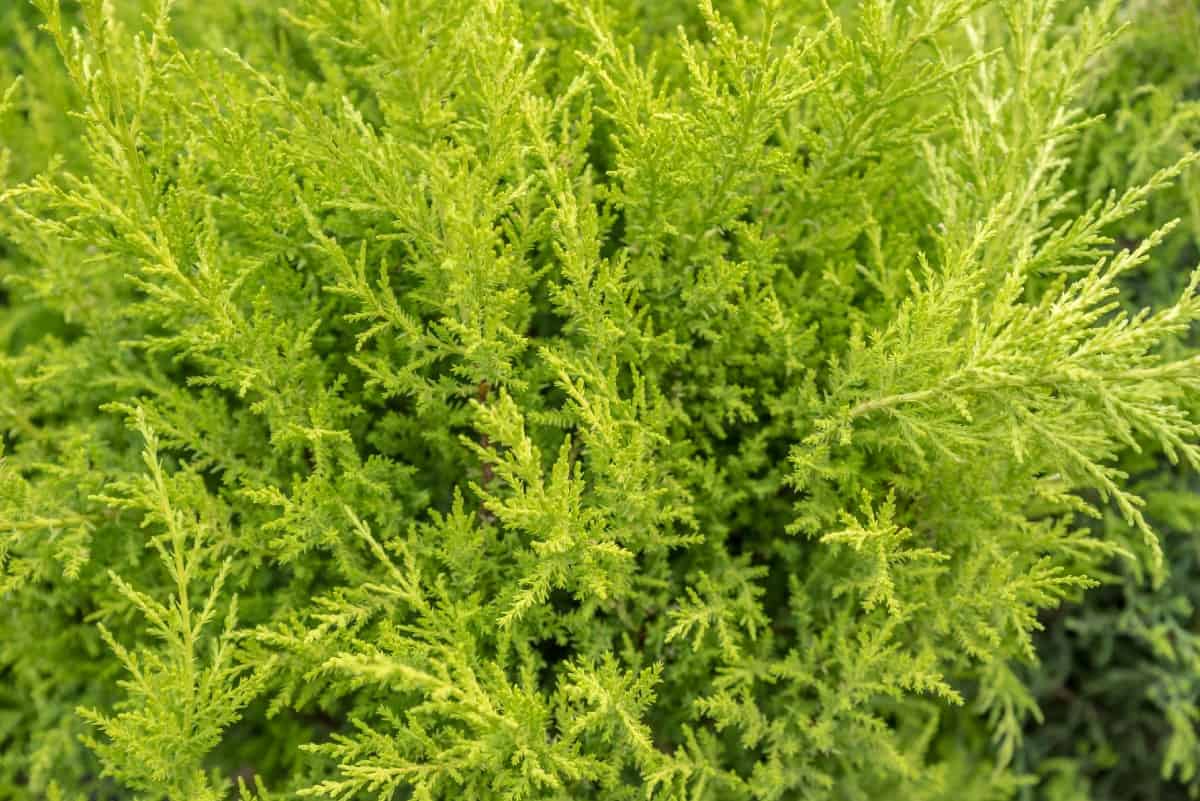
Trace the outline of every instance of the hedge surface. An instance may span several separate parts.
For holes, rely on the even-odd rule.
[[[1200,294],[1200,12],[1190,0],[699,0],[13,0],[0,16],[0,799],[256,799],[782,801],[818,799],[1184,799],[1200,795],[1200,481]]]

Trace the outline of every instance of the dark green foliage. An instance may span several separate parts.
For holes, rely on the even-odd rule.
[[[1195,475],[1172,467],[1151,442],[1142,451],[1125,454],[1123,467],[1147,502],[1147,515],[1163,539],[1171,572],[1164,584],[1152,588],[1134,564],[1115,565],[1111,586],[1091,592],[1079,603],[1046,615],[1047,631],[1039,638],[1040,667],[1030,675],[1043,714],[1027,730],[1028,763],[1051,777],[1062,798],[1075,798],[1073,775],[1087,784],[1092,798],[1115,800],[1193,798],[1199,790],[1197,725],[1200,721],[1200,641],[1195,614],[1200,604],[1200,561],[1195,534],[1200,528],[1200,497]],[[1194,68],[1200,51],[1200,16],[1189,2],[1168,2],[1128,8],[1132,26],[1109,53],[1110,61],[1088,104],[1112,122],[1088,130],[1072,173],[1084,200],[1136,184],[1158,167],[1193,152],[1200,141],[1200,85]],[[1117,240],[1129,245],[1146,236],[1158,220],[1175,217],[1184,221],[1154,254],[1151,267],[1129,283],[1129,306],[1156,303],[1177,293],[1190,266],[1200,260],[1200,209],[1194,170],[1154,197],[1144,210],[1121,223]],[[1196,346],[1194,333],[1166,346],[1182,354]],[[1103,524],[1119,536],[1124,523],[1111,517]]]
[[[1197,641],[1194,469],[1200,465],[1197,257],[1195,11],[1185,3],[934,0],[853,3],[630,0],[118,0],[40,1],[0,8],[0,278],[6,294],[0,316],[0,797],[70,799],[835,799],[1152,798],[1197,787]]]

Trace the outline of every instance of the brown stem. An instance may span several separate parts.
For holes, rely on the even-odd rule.
[[[485,460],[482,464],[482,472],[481,487],[486,490],[494,477],[493,465]],[[490,390],[490,384],[485,380],[481,380],[477,388],[477,400],[481,405],[486,403]],[[481,504],[478,515],[480,523],[487,524],[494,522],[496,517]],[[490,450],[490,439],[486,433],[479,433],[479,445],[485,450]]]
[[[484,462],[482,466],[482,486],[486,488],[493,478],[493,468],[490,462]],[[480,404],[486,403],[490,389],[489,383],[485,380],[479,383],[477,390],[477,397]],[[484,433],[479,434],[479,443],[482,448],[486,449],[490,449],[490,442],[489,437]]]

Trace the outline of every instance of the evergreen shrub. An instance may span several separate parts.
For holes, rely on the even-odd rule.
[[[1200,466],[1200,253],[1198,13],[1189,0],[78,0],[9,0],[0,18],[0,799],[258,799],[780,801],[820,799],[1155,799],[1200,794],[1200,567],[1196,468]]]

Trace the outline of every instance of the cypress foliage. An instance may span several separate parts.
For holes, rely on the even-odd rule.
[[[837,799],[1155,798],[1198,790],[1195,470],[1200,464],[1196,168],[1195,10],[1186,2],[647,0],[33,0],[0,8],[0,445],[0,796],[21,799],[656,799],[686,801]]]
[[[1123,470],[1133,477],[1155,530],[1161,534],[1171,571],[1165,583],[1156,587],[1145,581],[1135,562],[1117,563],[1108,587],[1091,592],[1081,602],[1049,614],[1037,649],[1043,663],[1028,674],[1044,717],[1030,721],[1023,759],[1047,776],[1047,796],[1065,798],[1078,797],[1086,785],[1088,797],[1103,799],[1186,799],[1200,792],[1197,770],[1197,705],[1200,695],[1195,662],[1198,644],[1193,618],[1200,570],[1193,533],[1200,527],[1194,473],[1173,467],[1152,442],[1142,442],[1140,450],[1123,453]],[[1110,51],[1104,75],[1088,98],[1089,109],[1105,114],[1110,123],[1096,126],[1084,134],[1071,180],[1084,200],[1136,184],[1162,163],[1168,163],[1194,150],[1200,138],[1200,110],[1192,66],[1200,39],[1200,18],[1188,2],[1150,6],[1157,13],[1142,15],[1136,5],[1125,12],[1133,23]],[[1195,172],[1185,172],[1177,184],[1153,196],[1143,210],[1121,222],[1114,232],[1119,242],[1137,242],[1162,219],[1178,218],[1182,221],[1152,257],[1151,265],[1128,283],[1128,306],[1157,304],[1177,294],[1190,266],[1200,259]],[[1179,355],[1196,346],[1194,333],[1166,346]],[[1110,516],[1102,525],[1121,531],[1124,522]]]

